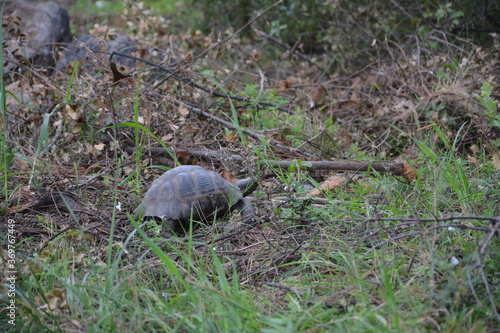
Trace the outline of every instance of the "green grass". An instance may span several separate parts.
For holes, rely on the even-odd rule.
[[[36,210],[12,216],[28,225],[34,219],[46,234],[17,239],[16,326],[9,326],[0,311],[0,327],[9,332],[62,332],[79,330],[89,332],[391,332],[494,332],[499,322],[497,305],[500,298],[498,238],[492,235],[490,218],[500,216],[500,177],[487,147],[479,145],[475,160],[469,158],[458,149],[465,127],[453,132],[443,123],[430,125],[411,135],[401,130],[401,136],[416,155],[407,161],[418,175],[412,184],[382,173],[358,174],[346,187],[326,193],[326,203],[302,198],[306,191],[299,188],[306,182],[316,183],[300,158],[286,170],[257,165],[255,173],[272,175],[266,181],[276,185],[259,189],[255,195],[261,223],[226,240],[216,240],[226,234],[220,225],[205,227],[205,237],[198,238],[190,232],[185,238],[163,238],[149,228],[148,222],[139,221],[117,208],[122,203],[131,213],[149,181],[147,172],[161,167],[148,160],[143,148],[149,145],[169,149],[163,130],[186,124],[196,127],[195,119],[178,120],[177,109],[164,101],[141,96],[141,76],[130,87],[122,86],[99,96],[100,85],[77,78],[76,68],[66,85],[66,96],[55,97],[52,113],[45,113],[37,124],[39,129],[31,139],[34,161],[27,170],[14,175],[10,170],[12,154],[4,133],[8,133],[5,82],[0,83],[2,109],[1,166],[4,201],[8,202],[19,184],[56,186],[41,175],[66,176],[84,160],[78,156],[68,164],[63,163],[64,154],[49,155],[53,120],[69,105],[81,114],[89,131],[67,136],[58,148],[63,152],[82,147],[91,150],[94,144],[130,140],[138,150],[131,158],[118,149],[88,159],[103,169],[110,167],[100,184],[74,190],[87,208],[87,216],[74,211],[58,215]],[[229,144],[248,156],[247,160],[280,159],[269,140],[253,140],[242,131],[241,121],[260,128],[287,127],[290,137],[309,137],[315,125],[299,118],[308,116],[306,110],[285,118],[274,110],[251,110],[240,115],[233,102],[228,102],[230,111],[224,115],[237,127],[238,136]],[[105,111],[116,123],[100,122],[97,108],[91,103],[104,96],[113,100]],[[386,154],[367,153],[352,142],[348,156],[355,160],[383,159]],[[487,90],[481,97],[488,116],[497,124],[496,105]],[[330,137],[341,127],[325,117],[322,121]],[[0,308],[4,309],[10,299],[3,284],[0,290]],[[329,151],[334,145],[328,136],[314,151]],[[142,114],[161,114],[150,124],[142,124]],[[256,86],[246,85],[246,94],[258,102]],[[66,117],[65,134],[81,123]],[[0,267],[6,267],[8,252],[1,250]],[[73,91],[93,91],[81,101]],[[89,215],[99,221],[97,226],[84,224]],[[273,89],[263,95],[280,102]],[[95,168],[88,168],[82,176],[96,176]],[[222,83],[213,80],[212,85],[225,92]],[[192,140],[196,130],[180,139]],[[7,245],[7,234],[0,233],[3,243]],[[290,188],[297,189],[297,198],[292,196]],[[84,116],[94,111],[96,119]],[[214,126],[204,119],[203,125]],[[55,170],[64,165],[64,172]]]
[[[218,255],[210,244],[202,253],[195,247],[200,244],[190,237],[184,244],[163,240],[153,243],[141,226],[130,220],[136,228],[119,247],[110,237],[104,258],[108,263],[92,259],[99,251],[91,241],[82,243],[87,249],[88,255],[74,257],[74,238],[85,240],[84,233],[62,236],[35,258],[26,258],[19,283],[18,301],[26,305],[18,313],[25,331],[64,330],[80,325],[90,332],[121,332],[133,327],[137,331],[261,332],[348,331],[388,331],[487,331],[495,325],[490,304],[484,299],[481,307],[471,297],[467,273],[472,274],[472,282],[478,292],[482,292],[482,283],[475,265],[480,247],[487,233],[465,229],[427,229],[433,226],[452,222],[425,222],[410,226],[410,230],[423,230],[415,235],[392,242],[371,251],[376,239],[396,238],[399,221],[384,221],[382,217],[414,218],[439,218],[451,214],[459,215],[470,210],[447,176],[449,162],[456,166],[464,162],[459,158],[435,155],[428,164],[419,168],[421,183],[415,186],[398,183],[391,177],[373,177],[375,188],[391,190],[379,194],[388,200],[377,207],[381,217],[380,221],[358,220],[341,222],[346,212],[356,203],[345,201],[329,210],[330,217],[338,220],[310,229],[317,234],[286,262],[277,262],[268,268],[264,265],[259,273],[249,277],[262,281],[262,286],[243,279],[231,258]],[[498,289],[493,287],[494,273],[498,264],[497,240],[491,240],[482,260],[488,265],[483,269],[490,280],[494,298],[498,299]],[[277,283],[297,289],[300,293],[266,287],[264,277],[274,270],[282,271]],[[360,194],[357,213],[367,213],[366,203]],[[381,227],[385,230],[365,239],[366,233]],[[432,186],[450,189],[437,193],[425,189]],[[495,211],[487,202],[483,202],[482,212]],[[429,153],[424,143],[420,142],[424,161]],[[464,168],[462,172],[469,178],[477,171]],[[477,227],[487,227],[489,222],[471,221]],[[130,250],[142,256],[127,259]],[[136,248],[141,238],[144,242],[141,252]],[[349,195],[356,198],[361,186]],[[452,262],[452,257],[460,258],[458,266]],[[325,212],[315,212],[325,221]],[[482,176],[494,170],[490,167]],[[51,309],[40,304],[51,304]]]
[[[162,239],[154,243],[143,229],[130,218],[135,228],[124,241],[117,244],[114,213],[108,240],[103,244],[82,232],[67,233],[55,239],[35,257],[27,256],[19,264],[20,275],[17,286],[18,324],[11,332],[65,331],[81,327],[90,332],[124,332],[132,327],[139,332],[169,331],[224,332],[292,332],[341,331],[356,332],[433,331],[440,330],[454,332],[491,330],[495,322],[476,263],[487,233],[468,229],[430,228],[452,222],[417,222],[418,218],[437,218],[475,214],[487,217],[499,214],[494,202],[479,199],[485,189],[470,183],[468,179],[487,179],[496,171],[485,157],[483,169],[470,167],[469,163],[451,152],[452,145],[445,144],[441,150],[430,149],[432,141],[418,140],[421,156],[413,162],[420,176],[417,184],[404,184],[389,176],[381,175],[370,177],[371,187],[367,190],[365,184],[351,185],[349,192],[338,193],[330,206],[316,207],[307,202],[281,211],[282,222],[278,219],[267,224],[291,234],[306,234],[307,239],[295,253],[292,245],[263,240],[263,247],[254,259],[259,265],[247,269],[255,272],[243,278],[246,270],[237,269],[238,257],[219,255],[210,244],[201,252],[195,247],[200,244],[192,238],[182,244]],[[499,259],[498,240],[491,239],[482,260],[494,299],[500,298],[494,286]],[[283,183],[298,182],[302,177],[289,177],[295,170],[282,170]],[[295,216],[322,223],[315,227],[288,219]],[[470,283],[481,293],[482,305],[477,305],[471,294]],[[299,294],[283,289],[266,286],[266,281],[297,289]],[[465,226],[488,227],[489,221],[464,221]],[[414,225],[404,225],[404,221],[384,220],[384,218],[413,218]],[[368,192],[378,195],[378,204],[366,200]],[[46,133],[42,131],[40,142],[46,142]],[[396,238],[406,232],[412,233],[408,237]],[[278,279],[272,279],[275,271],[280,272]],[[457,266],[452,261],[453,257],[460,258]],[[491,195],[500,195],[496,187]],[[372,219],[359,219],[360,214]]]
[[[2,130],[0,134],[0,168],[2,175],[2,193],[4,197],[4,202],[7,202],[7,198],[9,197],[8,188],[8,178],[11,160],[12,160],[12,154],[10,153],[8,148],[6,135],[7,133],[7,122],[6,93],[7,93],[4,80],[0,78],[0,99],[2,126]],[[0,29],[2,33],[0,36],[0,41],[2,46],[0,46],[1,51],[0,56],[0,60],[2,64],[4,63],[3,46],[3,31],[1,27]],[[4,76],[4,66],[1,66],[0,71],[1,78],[5,77]],[[2,17],[3,15],[3,5],[2,7]]]

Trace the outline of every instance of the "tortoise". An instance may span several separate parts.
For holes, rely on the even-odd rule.
[[[249,200],[243,197],[255,191],[257,184],[254,179],[248,178],[240,180],[234,184],[227,181],[216,173],[199,166],[188,165],[176,167],[166,172],[154,181],[146,193],[142,202],[135,211],[136,216],[160,218],[175,230],[181,227],[187,227],[190,219],[206,222],[217,213],[216,217],[221,217],[230,210],[236,209],[240,211],[245,218],[255,216],[253,208]]]

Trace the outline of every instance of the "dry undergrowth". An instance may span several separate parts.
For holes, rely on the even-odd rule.
[[[134,210],[148,186],[163,171],[146,168],[152,165],[175,166],[170,154],[154,154],[153,148],[162,148],[152,135],[133,126],[110,126],[134,123],[134,106],[138,105],[137,123],[146,128],[172,150],[176,160],[182,164],[199,164],[218,171],[230,170],[237,175],[257,175],[261,180],[261,193],[252,198],[259,217],[253,226],[236,232],[221,225],[204,227],[195,231],[195,255],[208,260],[215,253],[225,260],[229,276],[234,265],[240,276],[241,284],[265,294],[268,288],[287,288],[281,285],[266,285],[282,275],[293,276],[295,267],[302,262],[311,245],[329,249],[332,238],[368,248],[387,238],[387,234],[372,237],[365,245],[359,241],[377,226],[368,223],[360,228],[360,222],[346,222],[334,232],[303,217],[299,222],[282,215],[279,208],[290,208],[290,202],[271,200],[278,195],[292,197],[270,168],[259,169],[257,161],[262,158],[283,159],[355,159],[356,152],[363,151],[366,158],[413,160],[418,154],[412,141],[390,125],[416,138],[430,132],[426,127],[431,120],[447,129],[449,137],[454,137],[463,122],[469,121],[461,150],[473,164],[478,141],[484,140],[486,149],[490,149],[487,137],[496,138],[499,134],[486,128],[484,114],[473,96],[485,81],[495,81],[500,75],[495,60],[482,50],[463,55],[462,61],[452,70],[445,66],[450,59],[437,56],[421,63],[412,57],[400,54],[397,61],[377,61],[351,75],[335,77],[311,85],[310,77],[318,68],[290,58],[282,65],[288,69],[271,78],[258,73],[257,66],[274,66],[273,61],[262,59],[258,52],[230,41],[217,47],[204,58],[196,58],[197,51],[213,45],[211,38],[195,34],[185,36],[169,36],[170,48],[152,51],[145,45],[139,45],[131,55],[135,58],[134,66],[121,66],[113,73],[110,63],[103,54],[87,53],[89,60],[77,68],[72,64],[50,78],[29,67],[6,87],[17,99],[8,99],[8,145],[33,164],[16,157],[11,169],[6,217],[16,219],[16,239],[28,239],[18,247],[27,257],[37,252],[40,259],[49,257],[54,248],[62,245],[74,248],[75,257],[84,252],[80,245],[85,243],[96,262],[105,262],[111,223],[115,222],[114,245],[120,248],[134,229],[126,215]],[[243,144],[239,132],[216,120],[231,122],[232,111],[236,111],[240,125],[264,136],[266,144],[249,135]],[[124,265],[133,265],[146,247],[137,236],[128,245]],[[46,153],[37,150],[44,114],[51,113]],[[161,262],[151,253],[145,257],[143,267],[147,270],[161,270]],[[239,66],[232,67],[217,60],[221,54],[235,55]],[[312,170],[311,175],[319,182],[329,175],[326,171]],[[325,305],[342,307],[338,300],[324,299]],[[393,229],[389,237],[396,238],[407,229]],[[105,41],[110,37],[102,29],[94,33]],[[195,110],[204,111],[219,119],[208,119]],[[283,301],[284,293],[274,295],[277,304]],[[248,81],[255,85],[256,93],[252,95]],[[256,157],[256,152],[263,152],[265,146],[268,154]],[[167,251],[171,251],[163,239],[160,244]],[[115,205],[122,206],[113,217]],[[171,255],[184,248],[181,243]],[[441,69],[442,75],[437,78],[436,69]],[[206,155],[196,154],[191,151],[204,151]],[[237,223],[239,216],[233,215],[231,219]],[[266,113],[273,116],[259,120]],[[322,274],[336,275],[333,270]],[[71,85],[68,77],[74,71]],[[282,97],[289,102],[280,105]],[[75,259],[76,266],[85,264]],[[500,99],[497,89],[494,98]]]

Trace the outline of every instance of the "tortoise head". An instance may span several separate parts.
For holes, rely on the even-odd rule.
[[[255,191],[255,190],[258,186],[257,180],[251,177],[247,177],[249,178],[242,179],[236,182],[237,187],[241,190],[241,191],[244,197],[250,194]]]

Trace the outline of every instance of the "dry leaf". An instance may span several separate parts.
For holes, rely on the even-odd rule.
[[[192,62],[193,58],[191,53],[187,55],[183,60],[185,62]]]
[[[252,52],[252,54],[248,56],[249,59],[258,60],[261,58],[261,54],[256,50],[254,49]]]
[[[231,141],[236,141],[237,139],[237,138],[231,131],[230,133],[224,134],[223,137],[228,140]]]
[[[185,107],[184,106],[180,106],[178,109],[178,113],[185,117],[189,114],[189,110]]]
[[[24,204],[12,207],[2,206],[1,205],[1,209],[5,209],[5,211],[7,215],[16,213],[24,211],[31,208],[36,205],[36,202],[29,202]]]
[[[125,75],[120,72],[119,71],[117,67],[115,62],[111,61],[110,64],[110,68],[112,72],[113,76],[113,82],[116,82],[130,77],[129,75]]]
[[[416,179],[416,174],[414,170],[409,165],[405,164],[403,166],[403,170],[404,176],[409,183]]]
[[[163,142],[168,142],[172,140],[173,138],[173,137],[172,133],[170,133],[166,135],[161,138]]]
[[[94,148],[99,151],[102,151],[104,149],[105,145],[104,143],[101,143],[94,145]]]
[[[283,90],[291,88],[291,87],[293,83],[293,81],[291,80],[284,80],[280,82],[280,86],[279,90]]]
[[[324,100],[327,93],[326,89],[324,87],[320,86],[318,87],[313,87],[313,88],[309,90],[310,104],[311,108],[317,107],[322,105],[324,104]]]
[[[83,326],[82,326],[81,322],[75,319],[69,319],[69,320],[77,329],[82,330],[83,330]]]
[[[479,161],[477,160],[479,159],[474,156],[467,154],[467,160],[471,162],[477,166]]]
[[[65,293],[66,292],[62,290],[57,288],[54,288],[53,290],[45,295],[45,297],[48,302],[49,303],[44,306],[41,307],[43,308],[48,307],[49,309],[53,311],[67,308],[66,298]]]
[[[320,189],[316,188],[312,190],[308,193],[307,192],[306,197],[313,197],[322,195],[322,192],[343,186],[347,181],[347,178],[344,176],[335,175],[331,176],[320,184]]]
[[[498,153],[494,153],[492,157],[493,161],[493,164],[496,170],[500,170],[500,154],[497,152]]]
[[[124,172],[126,176],[130,175],[135,172],[135,168],[129,166],[125,166],[123,169]]]
[[[471,145],[469,149],[470,149],[470,150],[473,154],[477,154],[479,153],[479,149],[477,145],[476,144],[472,144],[474,145]]]
[[[232,183],[236,183],[238,180],[231,172],[226,169],[224,169],[222,173],[222,177],[226,180]]]
[[[351,89],[361,89],[363,84],[363,80],[362,78],[358,76],[359,77],[355,77],[351,85]]]
[[[30,170],[31,168],[30,164],[25,160],[16,156],[14,159],[19,165],[21,171],[23,171]]]
[[[67,105],[64,107],[66,112],[71,119],[76,120],[78,119],[78,116],[74,109],[73,109],[68,105]]]

